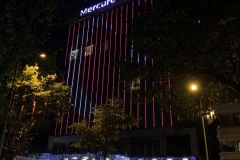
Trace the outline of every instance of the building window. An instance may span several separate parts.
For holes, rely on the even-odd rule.
[[[93,54],[94,45],[90,45],[85,47],[84,56],[88,56]]]
[[[71,51],[71,60],[75,60],[77,58],[78,50],[75,50]]]

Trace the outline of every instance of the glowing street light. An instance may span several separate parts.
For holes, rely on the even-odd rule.
[[[196,85],[192,85],[191,88],[193,91],[197,90],[197,86]]]
[[[206,155],[206,160],[209,160],[208,153],[208,149],[206,136],[205,125],[204,116],[201,112],[201,118],[203,130],[204,138],[205,149]],[[193,82],[190,86],[191,90],[194,91],[198,91],[199,89],[198,90],[198,85],[194,83]],[[202,110],[202,105],[201,98],[200,99],[200,107]]]
[[[42,58],[46,58],[46,54],[45,53],[41,53],[40,56]]]

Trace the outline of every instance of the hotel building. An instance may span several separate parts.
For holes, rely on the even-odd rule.
[[[134,33],[134,19],[140,14],[139,7],[145,7],[154,3],[153,0],[106,0],[104,1],[97,1],[93,4],[82,8],[79,14],[79,18],[73,21],[69,26],[69,32],[67,42],[65,64],[66,69],[65,78],[65,83],[71,87],[71,92],[72,96],[71,100],[74,106],[70,108],[69,113],[62,116],[63,121],[60,125],[56,125],[54,136],[49,137],[49,149],[56,153],[67,152],[76,152],[69,145],[79,138],[69,126],[73,123],[86,119],[90,121],[92,118],[90,113],[93,108],[106,103],[108,99],[114,97],[122,99],[124,102],[123,110],[130,115],[136,115],[138,120],[138,125],[123,132],[122,139],[118,146],[118,153],[130,156],[143,156],[147,157],[154,156],[181,155],[191,155],[198,156],[198,140],[196,128],[185,128],[183,129],[174,127],[174,116],[172,113],[171,106],[168,106],[169,110],[165,111],[163,106],[159,106],[153,96],[150,102],[145,98],[142,103],[135,101],[132,92],[137,89],[142,89],[145,91],[152,88],[158,83],[165,83],[171,90],[171,82],[169,78],[162,82],[157,82],[137,79],[129,85],[121,81],[121,68],[116,64],[119,60],[134,63],[141,63],[154,68],[154,60],[138,53],[134,49],[134,42],[129,40],[129,34]]]

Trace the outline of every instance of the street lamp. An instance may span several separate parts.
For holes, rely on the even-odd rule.
[[[45,53],[41,53],[40,56],[40,58],[46,58],[46,54]]]
[[[209,160],[208,153],[208,149],[206,136],[205,125],[204,116],[201,112],[201,118],[203,130],[204,138],[205,149],[206,155],[206,159]],[[198,85],[194,83],[190,85],[190,87],[192,91],[197,92],[198,90]],[[202,102],[200,97],[200,107],[202,110]]]

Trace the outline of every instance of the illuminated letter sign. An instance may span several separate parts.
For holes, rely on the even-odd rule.
[[[92,6],[84,9],[80,11],[80,16],[81,16],[94,12],[96,10],[103,8],[112,4],[116,2],[116,0],[105,0],[105,1]]]

